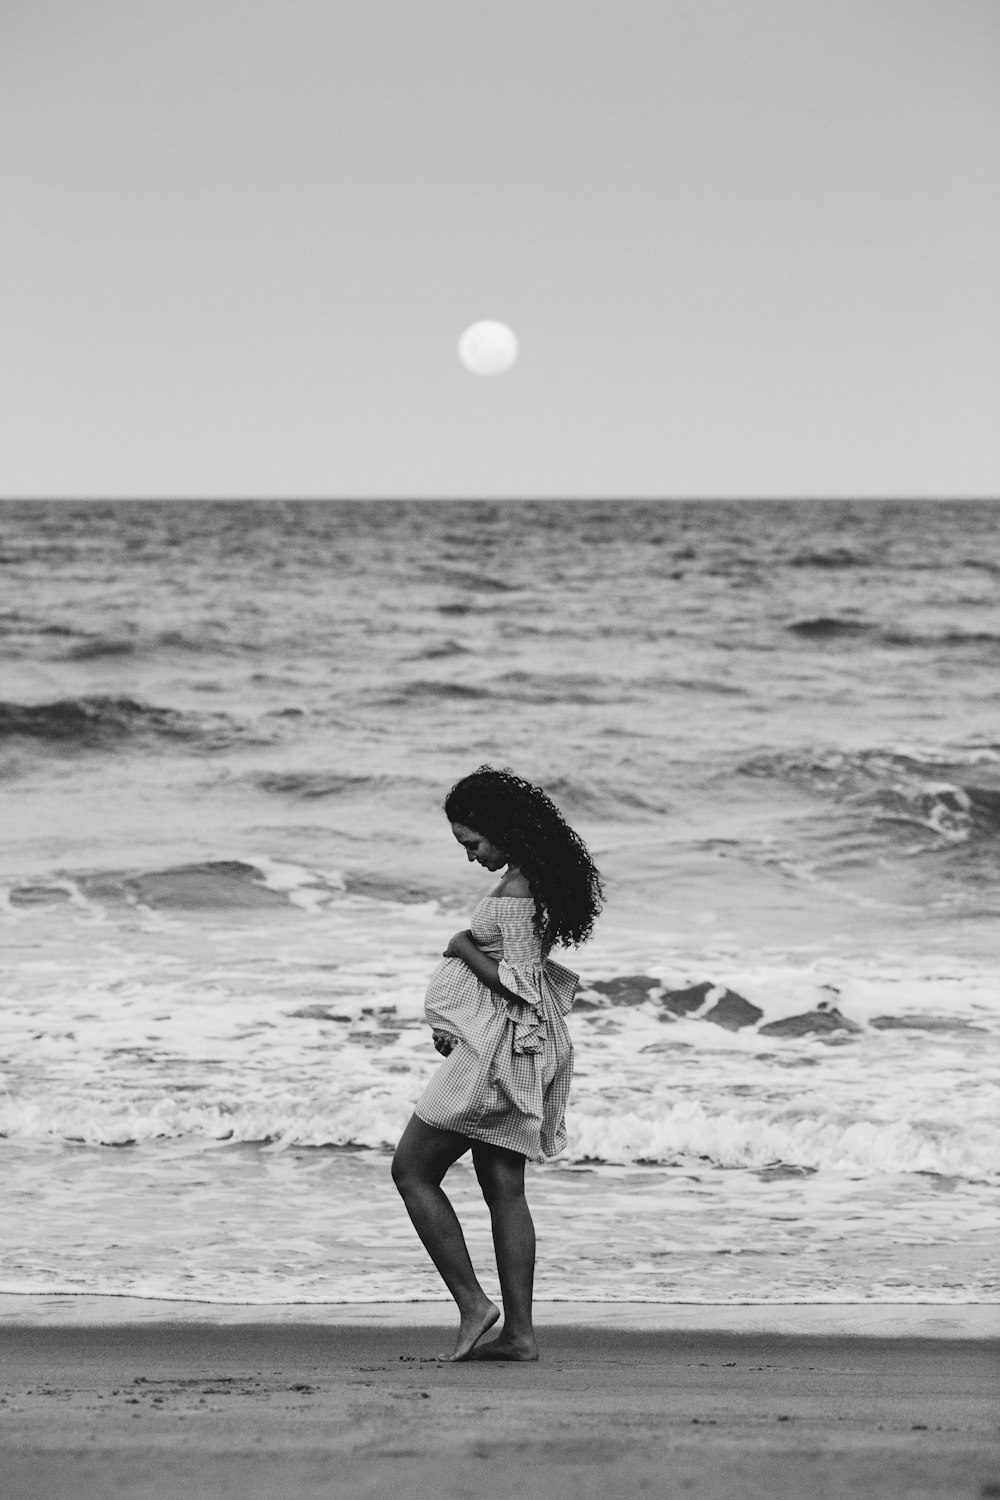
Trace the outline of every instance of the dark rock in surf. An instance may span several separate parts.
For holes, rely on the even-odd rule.
[[[577,991],[573,1007],[574,1012],[595,1012],[610,1009],[610,1005],[606,998],[584,989]]]
[[[652,976],[639,974],[633,975],[617,976],[607,980],[591,981],[586,988],[606,997],[611,1005],[625,1007],[640,1005],[650,998],[651,991],[660,987],[660,980]]]
[[[666,992],[660,998],[660,1005],[668,1012],[674,1015],[686,1015],[701,1008],[711,990],[717,987],[711,982],[706,981],[690,987]]]
[[[791,1037],[799,1037],[812,1034],[828,1034],[839,1032],[859,1033],[862,1029],[858,1024],[845,1017],[834,1007],[812,1011],[773,1022],[759,1028],[759,1035]]]
[[[700,1018],[720,1026],[729,1031],[735,1031],[754,1024],[762,1017],[763,1011],[735,992],[726,989],[714,1006]]]

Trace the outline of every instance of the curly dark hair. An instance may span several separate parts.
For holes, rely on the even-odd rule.
[[[601,879],[585,844],[542,789],[509,771],[485,764],[456,783],[445,800],[444,809],[449,821],[471,828],[502,850],[529,881],[535,904],[535,923],[546,952],[555,942],[575,946],[588,938],[605,899]]]

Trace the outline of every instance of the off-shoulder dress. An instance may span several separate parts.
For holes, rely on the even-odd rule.
[[[431,1027],[455,1037],[457,1045],[441,1063],[414,1109],[425,1123],[514,1150],[533,1160],[556,1155],[566,1144],[565,1113],[573,1067],[573,1047],[564,1018],[572,1006],[580,978],[545,955],[534,922],[535,909],[532,897],[486,896],[474,910],[470,930],[477,945],[498,962],[500,983],[520,997],[516,1002],[493,993],[460,958],[445,958],[435,969],[426,992],[425,1015]]]

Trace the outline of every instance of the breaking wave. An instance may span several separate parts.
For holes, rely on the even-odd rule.
[[[135,738],[198,738],[203,726],[198,717],[142,703],[126,697],[93,696],[63,699],[41,704],[25,705],[8,702],[0,702],[0,739],[27,738],[73,747],[97,748]]]
[[[853,1116],[815,1099],[775,1103],[734,1100],[728,1108],[709,1108],[696,1101],[650,1100],[623,1108],[577,1090],[569,1122],[568,1161],[676,1165],[698,1162],[718,1168],[760,1170],[777,1164],[802,1170],[877,1173],[921,1172],[983,1181],[994,1178],[1000,1137],[995,1120],[966,1118],[961,1108],[941,1109],[926,1119],[887,1119],[876,1111]],[[0,1132],[21,1139],[60,1139],[94,1145],[126,1147],[153,1141],[182,1138],[300,1147],[351,1147],[385,1151],[394,1145],[413,1105],[414,1079],[391,1076],[377,1080],[365,1076],[338,1091],[288,1086],[258,1087],[251,1097],[235,1083],[193,1094],[188,1086],[160,1091],[143,1102],[129,1089],[117,1097],[73,1096],[54,1090],[44,1099],[10,1099],[0,1102]]]
[[[835,800],[838,804],[865,814],[875,823],[914,825],[950,842],[965,842],[977,837],[995,837],[1000,830],[1000,747],[986,744],[946,750],[912,750],[875,749],[853,752],[819,751],[807,756],[783,753],[759,755],[738,766],[742,775],[778,780]]]
[[[124,696],[97,695],[66,698],[39,704],[0,703],[0,742],[28,741],[72,752],[76,750],[94,751],[118,749],[127,744],[152,746],[157,742],[185,742],[201,750],[225,750],[240,742],[261,742],[261,735],[249,731],[226,714],[193,713],[150,704]]]

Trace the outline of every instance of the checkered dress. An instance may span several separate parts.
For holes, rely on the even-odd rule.
[[[533,1160],[556,1155],[566,1144],[565,1113],[573,1067],[573,1048],[564,1017],[572,1007],[579,976],[542,955],[532,897],[486,897],[476,906],[470,930],[477,945],[498,962],[500,983],[523,998],[518,1003],[494,994],[460,958],[446,958],[434,971],[426,994],[425,1013],[431,1027],[457,1038],[457,1045],[443,1061],[416,1104],[416,1115],[426,1123],[516,1151]]]

